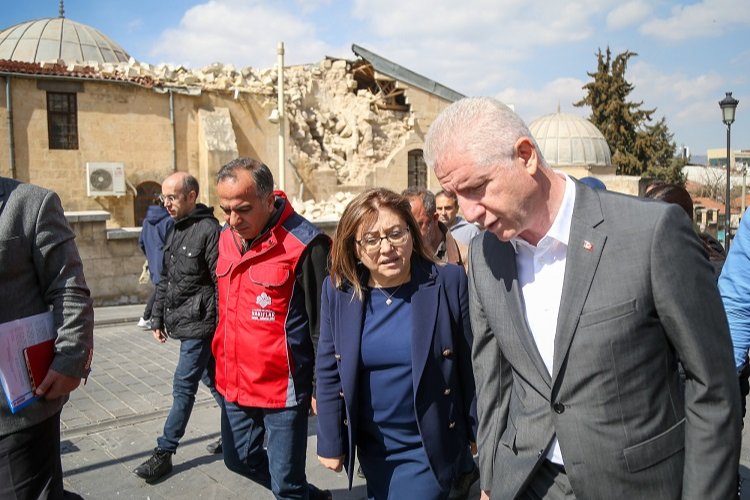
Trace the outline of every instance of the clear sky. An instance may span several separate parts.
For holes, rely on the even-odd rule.
[[[287,64],[317,63],[326,55],[355,59],[350,44],[355,43],[412,70],[467,95],[492,95],[513,106],[527,122],[558,109],[588,117],[589,110],[571,105],[583,96],[582,86],[590,80],[587,73],[596,70],[596,52],[609,46],[614,54],[629,50],[639,54],[630,60],[626,76],[636,87],[631,97],[657,110],[653,118],[664,116],[678,146],[687,145],[693,154],[704,155],[707,148],[726,148],[726,131],[718,104],[728,90],[740,101],[732,131],[732,149],[750,149],[750,5],[747,0],[377,0],[125,0],[66,0],[65,17],[95,27],[116,41],[137,60],[154,64],[163,62],[198,67],[218,61],[238,66],[271,67],[276,61],[276,42],[285,41]],[[0,30],[26,20],[58,16],[58,0],[0,0]]]

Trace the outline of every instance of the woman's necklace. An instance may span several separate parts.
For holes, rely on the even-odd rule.
[[[393,301],[392,299],[393,297],[403,285],[403,283],[397,287],[392,293],[388,294],[384,291],[383,292],[383,288],[375,288],[378,290],[386,297],[386,301],[385,302],[387,306],[391,305]]]

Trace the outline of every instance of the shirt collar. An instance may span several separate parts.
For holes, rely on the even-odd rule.
[[[550,239],[559,242],[567,246],[568,244],[576,193],[575,184],[573,180],[563,172],[559,171],[554,171],[555,174],[564,178],[566,183],[564,195],[561,204],[550,228],[540,241],[538,246],[546,246],[550,244]],[[517,254],[518,252],[518,245],[523,245],[533,250],[535,247],[519,237],[509,240]]]

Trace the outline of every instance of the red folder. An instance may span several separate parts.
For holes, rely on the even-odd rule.
[[[54,338],[25,348],[24,347],[23,351],[31,385],[32,391],[35,391],[37,387],[41,384],[50,367],[54,357]]]

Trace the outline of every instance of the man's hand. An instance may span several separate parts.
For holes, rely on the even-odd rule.
[[[470,442],[470,450],[472,455],[475,456],[477,455],[478,451],[477,445],[476,442]]]
[[[481,489],[480,500],[490,500],[490,491],[482,490]]]
[[[160,329],[154,329],[152,333],[155,339],[156,340],[161,343],[165,343],[167,339],[167,335]]]
[[[70,377],[59,373],[54,370],[50,369],[40,385],[35,389],[35,395],[44,397],[49,400],[58,398],[71,392],[79,386],[81,379],[76,377]]]
[[[314,396],[312,399],[311,397],[310,415],[313,416],[317,415],[317,404],[316,399]]]
[[[318,459],[322,465],[328,469],[332,470],[336,472],[340,472],[342,470],[344,457],[342,456],[334,458],[327,458],[318,456]]]

